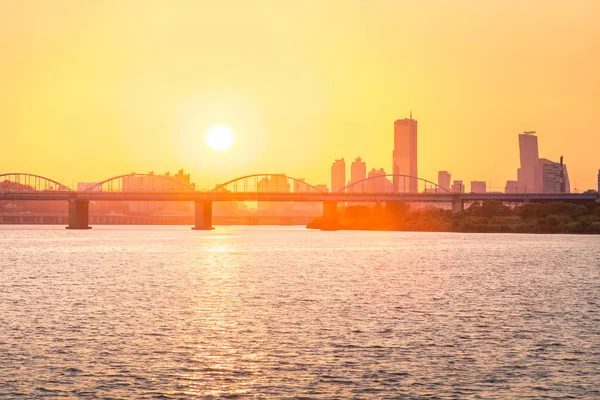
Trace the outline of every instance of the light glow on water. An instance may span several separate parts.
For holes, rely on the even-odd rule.
[[[218,228],[211,232],[193,231],[186,227],[96,227],[89,231],[71,231],[54,227],[1,226],[0,235],[0,397],[82,396],[126,398],[139,397],[255,397],[364,398],[436,396],[441,398],[555,396],[598,397],[600,339],[599,334],[600,238],[593,236],[369,232],[323,232],[294,228]]]

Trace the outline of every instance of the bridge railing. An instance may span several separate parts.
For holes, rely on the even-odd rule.
[[[0,193],[20,193],[43,192],[70,192],[73,190],[65,185],[49,178],[38,175],[26,173],[20,173],[10,173],[0,174]]]
[[[451,193],[448,189],[442,187],[428,180],[422,178],[400,174],[387,174],[381,173],[350,183],[346,186],[338,190],[338,192],[355,193],[429,193],[433,194],[440,193]]]
[[[290,177],[283,174],[255,174],[237,178],[216,186],[211,192],[251,193],[257,193],[261,192],[270,193],[320,193],[325,192],[325,188],[320,188],[309,183],[302,179]]]
[[[169,176],[149,174],[140,174],[133,173],[112,177],[100,182],[89,185],[84,191],[120,192],[141,192],[139,191],[152,192],[195,191],[195,186],[186,182],[181,181]]]

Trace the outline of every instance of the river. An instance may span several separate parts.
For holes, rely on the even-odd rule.
[[[324,232],[294,227],[218,227],[212,232],[193,231],[186,226],[125,227],[103,226],[82,232],[54,226],[0,226],[0,398],[68,397],[113,398],[413,398],[600,397],[600,236],[484,234],[343,231]]]

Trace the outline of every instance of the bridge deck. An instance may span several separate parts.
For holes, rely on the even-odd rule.
[[[55,192],[8,192],[0,193],[0,200],[57,200],[68,201],[72,200],[95,201],[242,201],[321,202],[325,201],[348,202],[406,201],[413,202],[444,202],[463,201],[468,202],[484,200],[496,200],[508,202],[552,202],[556,201],[577,202],[585,202],[598,201],[599,197],[597,193],[585,194],[506,194],[484,193],[480,194],[420,193],[341,193],[279,192],[273,193],[259,192],[143,192]]]

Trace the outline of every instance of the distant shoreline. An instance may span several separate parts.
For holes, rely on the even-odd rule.
[[[367,206],[351,206],[338,212],[337,223],[327,226],[325,230],[397,231],[406,232],[446,232],[469,233],[515,233],[538,234],[600,234],[600,203],[577,204],[565,203],[551,203],[527,204],[515,207],[509,207],[498,201],[486,201],[473,204],[463,212],[454,214],[449,210],[434,208],[411,210],[408,203],[391,203],[385,206],[377,205],[371,208]],[[307,229],[323,229],[323,219],[319,217],[307,224]]]

